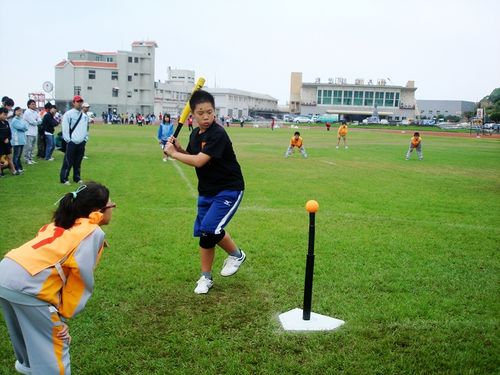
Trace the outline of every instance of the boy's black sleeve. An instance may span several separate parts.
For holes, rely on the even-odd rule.
[[[227,135],[223,132],[216,132],[209,137],[207,137],[206,142],[202,147],[201,152],[214,158],[218,158],[218,159],[222,158],[228,139]]]

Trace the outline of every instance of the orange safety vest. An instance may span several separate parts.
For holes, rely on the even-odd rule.
[[[5,257],[13,260],[22,266],[28,272],[33,276],[46,269],[54,266],[65,283],[64,273],[62,271],[61,265],[87,236],[99,226],[87,218],[78,218],[74,226],[68,229],[57,227],[53,222],[42,227],[35,238],[21,246],[8,252]]]

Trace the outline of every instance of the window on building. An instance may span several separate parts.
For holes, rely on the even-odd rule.
[[[231,117],[232,117],[233,113],[233,110],[232,109],[228,109],[228,116]]]
[[[386,92],[385,95],[385,107],[393,107],[394,105],[394,98],[395,94],[390,92]]]
[[[134,89],[134,92],[138,92],[138,89]]]
[[[88,79],[95,79],[96,77],[96,71],[94,70],[89,70],[88,73]]]
[[[375,104],[378,108],[379,107],[384,105],[384,92],[376,92],[375,95]]]
[[[323,104],[322,101],[322,91],[324,90],[318,90],[317,93],[317,103],[319,104]]]
[[[96,61],[100,62],[101,60],[101,56],[96,56],[95,61]]]
[[[363,104],[363,91],[354,91],[354,96],[353,105],[360,106],[364,105]]]
[[[107,57],[106,60],[108,62],[113,62],[113,58],[111,57]]]
[[[373,106],[374,94],[374,92],[368,91],[366,92],[364,92],[364,105],[367,106]]]
[[[344,91],[343,94],[343,105],[352,105],[352,99],[353,91]]]
[[[395,93],[395,101],[394,105],[395,107],[399,107],[399,101],[400,95],[399,93]]]
[[[341,105],[342,103],[342,91],[340,90],[334,90],[333,93],[333,104],[336,105]]]
[[[92,86],[88,86],[87,89],[88,91],[92,91],[93,87]]]
[[[133,60],[132,56],[129,56],[128,59],[128,63],[132,63],[133,61]]]
[[[74,95],[81,95],[81,86],[74,86]]]
[[[139,58],[138,57],[134,57],[134,63],[138,63],[139,62]]]
[[[118,72],[116,71],[112,71],[111,74],[111,80],[118,80]]]
[[[134,76],[138,76],[138,73],[134,73]]]
[[[132,91],[127,91],[127,97],[130,98],[132,97]]]
[[[112,97],[118,97],[119,89],[117,88],[113,88],[112,91]]]
[[[128,75],[128,81],[131,82],[132,80],[132,75]]]
[[[318,104],[324,104],[328,105],[332,104],[332,90],[319,90],[322,91],[322,97],[320,101],[318,101]]]

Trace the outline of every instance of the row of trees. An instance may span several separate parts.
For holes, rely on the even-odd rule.
[[[490,121],[496,122],[500,122],[500,88],[495,88],[490,95],[482,99],[480,103],[481,107],[485,109],[486,114]]]

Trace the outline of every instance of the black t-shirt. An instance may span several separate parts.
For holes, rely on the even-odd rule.
[[[8,155],[10,154],[12,149],[10,141],[11,141],[12,136],[10,127],[8,121],[0,121],[0,156],[3,155]],[[9,141],[6,143],[4,143],[6,138]]]
[[[205,165],[200,168],[195,168],[198,178],[198,191],[200,195],[208,196],[212,196],[224,190],[244,190],[244,181],[240,166],[237,160],[229,137],[223,127],[214,122],[204,133],[199,133],[200,127],[191,132],[187,153],[195,155],[201,152],[212,157]]]
[[[49,112],[44,115],[44,116],[42,120],[42,124],[41,125],[44,132],[48,132],[49,133],[54,134],[55,128],[56,125],[57,127],[57,122],[54,117],[50,112]]]

